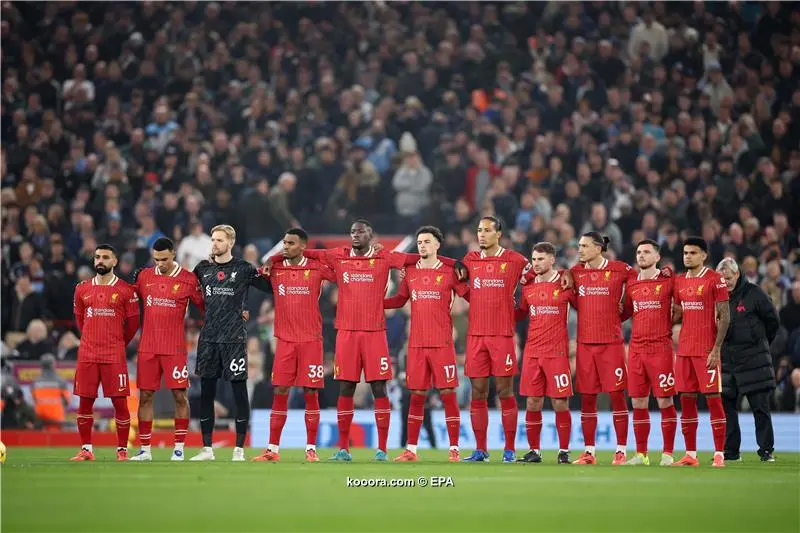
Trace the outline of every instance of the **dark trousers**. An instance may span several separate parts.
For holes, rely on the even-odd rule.
[[[770,410],[770,397],[773,391],[769,389],[744,394],[748,400],[755,422],[756,439],[759,447],[758,451],[759,457],[774,451],[774,436]],[[738,455],[740,451],[741,439],[741,433],[739,424],[738,409],[740,395],[723,395],[723,402],[727,420],[725,446],[725,452],[734,455]]]

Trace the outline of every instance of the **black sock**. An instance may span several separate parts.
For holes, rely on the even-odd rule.
[[[250,410],[249,400],[245,381],[232,381],[231,385],[235,402],[236,411],[235,420],[236,442],[236,447],[244,447],[246,436],[248,431]]]
[[[202,378],[201,383],[200,416],[202,438],[204,447],[211,447],[212,443],[213,431],[215,423],[215,415],[214,404],[216,395],[217,383],[216,379]]]

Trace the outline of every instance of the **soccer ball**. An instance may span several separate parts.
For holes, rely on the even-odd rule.
[[[7,454],[6,453],[6,449],[5,445],[1,442],[0,443],[0,464],[4,464],[5,463]]]

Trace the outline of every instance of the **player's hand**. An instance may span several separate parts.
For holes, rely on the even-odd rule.
[[[259,269],[260,273],[263,277],[269,277],[271,273],[272,263],[272,262],[269,258],[262,266],[260,270]]]
[[[249,321],[250,315],[248,310],[243,310],[242,313],[242,317],[245,322],[248,321]]]
[[[624,310],[624,305],[623,301],[620,301],[618,305],[619,314],[622,315]]]
[[[384,249],[384,247],[381,243],[377,242],[372,245],[372,246],[375,251],[375,252],[379,252]]]
[[[574,280],[572,275],[569,270],[565,270],[562,274],[561,286],[563,290],[569,289],[574,286]]]
[[[662,267],[664,268],[660,269],[660,273],[663,277],[668,278],[672,277],[673,273],[672,269],[669,267]]]
[[[406,269],[404,268],[402,268],[399,273],[399,278],[401,281],[405,278],[406,274]]]
[[[714,369],[718,367],[720,362],[720,349],[714,346],[708,354],[706,366],[708,370]]]

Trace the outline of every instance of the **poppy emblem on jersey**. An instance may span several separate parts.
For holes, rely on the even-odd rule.
[[[176,284],[178,283],[174,284],[172,290],[173,294],[177,294],[179,290],[180,286],[180,284]]]
[[[116,303],[116,301],[118,297],[118,293],[113,293],[111,297],[111,299],[112,303]]]
[[[611,272],[609,271],[607,271],[604,273],[605,281],[609,281],[611,276]]]
[[[655,294],[659,296],[662,286],[661,284],[657,284],[655,288]]]
[[[545,300],[547,296],[548,295],[544,292],[540,292],[538,295],[538,299],[541,300]]]
[[[641,296],[646,297],[650,295],[650,289],[645,287],[640,291]]]
[[[435,283],[440,285],[443,279],[443,275],[438,275],[437,274]]]
[[[503,263],[500,265],[500,269],[501,273],[504,273],[506,269],[507,265],[507,263]]]
[[[217,278],[219,281],[223,281],[225,278],[225,273],[221,271],[220,270],[217,274]]]
[[[492,264],[488,264],[486,267],[486,271],[489,273],[493,273],[494,271],[494,265]]]
[[[311,270],[307,269],[305,270],[304,271],[304,278],[308,279],[310,276],[310,271]]]
[[[430,278],[428,276],[424,276],[422,279],[423,284],[427,285],[430,284]]]
[[[737,306],[736,308],[737,312],[745,312],[746,310],[746,309],[742,301],[740,301]]]
[[[701,297],[704,289],[704,285],[699,285],[701,286],[697,287],[696,294]]]
[[[166,287],[164,284],[160,284],[159,286],[159,290],[161,291],[164,291]]]
[[[296,280],[297,278],[297,272],[293,272],[295,271],[291,272],[290,276],[292,280]]]
[[[599,277],[600,276],[596,273],[592,273],[590,276],[590,278],[592,281],[596,281]]]

